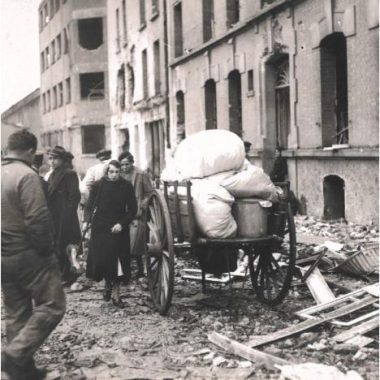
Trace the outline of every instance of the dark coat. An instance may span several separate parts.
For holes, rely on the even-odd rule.
[[[53,171],[48,180],[48,205],[53,221],[55,231],[57,251],[63,278],[67,277],[70,270],[70,265],[66,253],[66,249],[69,244],[79,244],[81,237],[81,233],[77,210],[80,199],[79,180],[76,172],[70,169],[63,168]]]
[[[114,182],[104,178],[93,184],[85,212],[85,218],[87,222],[90,220],[92,212],[95,209],[92,219],[91,228],[91,237],[89,254],[87,260],[87,269],[86,273],[87,277],[99,282],[103,279],[114,280],[120,275],[118,272],[118,259],[121,265],[123,276],[127,282],[130,278],[130,246],[129,225],[135,216],[137,211],[137,204],[133,187],[131,183],[121,178]],[[122,233],[115,234],[111,232],[112,227],[119,222],[122,226]]]

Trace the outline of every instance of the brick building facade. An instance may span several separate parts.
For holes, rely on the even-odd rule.
[[[41,76],[40,94],[41,98],[42,126],[41,136],[43,146],[50,147],[59,144],[72,152],[75,156],[74,165],[79,173],[84,173],[89,166],[97,162],[95,155],[97,151],[110,145],[108,82],[106,0],[44,0],[40,3],[39,10]]]
[[[168,0],[167,12],[169,44],[169,100],[171,112],[170,144],[174,147],[183,136],[205,129],[215,128],[230,129],[252,144],[250,159],[268,172],[273,170],[276,155],[286,159],[288,176],[295,194],[302,204],[303,212],[328,219],[345,218],[349,221],[361,223],[378,222],[378,0],[340,0],[222,0]]]

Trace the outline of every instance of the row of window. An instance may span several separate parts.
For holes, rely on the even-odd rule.
[[[50,21],[59,10],[61,5],[61,1],[63,5],[68,0],[47,0],[40,8],[39,15],[39,28],[41,32],[43,29]]]
[[[42,110],[44,114],[63,106],[64,102],[68,105],[71,101],[71,79],[67,78],[64,82],[61,82],[56,85],[42,94]]]
[[[93,125],[81,125],[82,154],[94,154],[100,150],[105,148],[105,126],[101,124],[97,124]],[[63,131],[56,131],[52,132],[43,133],[41,136],[42,145],[46,147],[52,147],[56,145],[63,145]]]
[[[41,63],[41,72],[44,72],[48,67],[52,65],[61,58],[62,54],[67,54],[69,50],[68,27],[64,28],[62,33],[58,34],[56,38],[42,51],[40,55]],[[63,42],[61,36],[63,34]]]

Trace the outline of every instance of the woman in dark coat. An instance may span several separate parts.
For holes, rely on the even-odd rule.
[[[52,218],[55,230],[56,246],[63,282],[69,284],[75,281],[75,276],[71,271],[71,266],[66,251],[68,245],[73,244],[78,245],[81,238],[81,234],[77,210],[80,199],[79,180],[76,172],[72,170],[72,166],[71,161],[73,156],[61,146],[55,146],[48,154],[52,172],[49,177],[48,182],[48,205]]]
[[[120,163],[115,160],[111,160],[108,165],[105,176],[100,180],[95,182],[90,192],[89,200],[86,206],[85,213],[85,219],[87,223],[91,221],[91,229],[90,248],[87,263],[87,269],[86,274],[88,278],[98,281],[105,280],[105,287],[103,298],[108,302],[111,298],[115,306],[123,307],[120,297],[120,286],[119,284],[121,279],[129,281],[130,277],[130,248],[129,225],[134,218],[137,211],[137,204],[132,184],[120,177]]]

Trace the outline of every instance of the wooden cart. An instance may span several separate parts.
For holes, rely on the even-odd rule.
[[[295,268],[296,252],[296,237],[294,221],[289,199],[289,182],[275,183],[284,190],[284,198],[270,208],[268,219],[268,235],[256,238],[234,238],[222,239],[206,238],[200,235],[196,227],[191,194],[191,181],[179,182],[163,182],[163,190],[154,190],[148,199],[145,217],[146,259],[147,279],[152,299],[156,309],[160,314],[165,315],[171,304],[174,285],[174,274],[175,253],[181,251],[187,251],[191,252],[202,247],[229,247],[233,249],[241,249],[248,255],[249,271],[252,284],[258,298],[263,303],[274,306],[282,302],[289,290]],[[202,268],[202,277],[204,280],[204,273]]]

